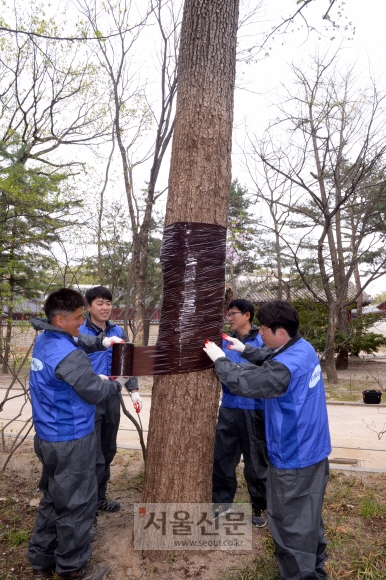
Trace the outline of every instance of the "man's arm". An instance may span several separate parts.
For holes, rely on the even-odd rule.
[[[134,376],[129,378],[125,385],[125,388],[130,392],[136,390],[138,391],[139,389],[138,380],[136,376]]]
[[[291,377],[289,369],[281,363],[275,360],[264,362],[259,367],[248,363],[237,364],[222,356],[215,361],[215,366],[216,372],[220,380],[227,385],[230,391],[236,395],[251,398],[275,398],[283,395],[287,390]]]
[[[58,364],[55,370],[55,377],[59,380],[63,380],[72,386],[80,398],[89,403],[94,405],[98,403],[109,396],[115,395],[121,390],[121,385],[115,381],[103,380],[93,371],[88,357],[82,350],[78,349],[73,351]]]
[[[115,343],[121,343],[124,341],[121,337],[114,335],[115,336],[106,337],[102,334],[95,336],[85,334],[81,334],[77,337],[72,337],[78,346],[88,354],[90,354],[99,351],[104,351],[109,348]]]
[[[103,351],[108,350],[103,346],[102,341],[104,337],[102,334],[97,336],[90,335],[86,334],[79,334],[76,341],[78,346],[85,352],[89,354],[99,351]]]
[[[247,343],[243,352],[242,353],[242,357],[251,363],[258,366],[262,365],[265,360],[271,356],[274,352],[273,350],[267,347],[262,347],[258,348],[254,347],[250,344]]]

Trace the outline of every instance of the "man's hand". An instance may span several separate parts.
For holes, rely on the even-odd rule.
[[[128,379],[127,377],[119,376],[118,377],[114,377],[113,381],[114,380],[121,384],[121,386],[125,386],[126,383]]]
[[[226,356],[224,354],[224,353],[221,348],[217,346],[213,341],[207,340],[203,349],[206,353],[211,359],[214,363],[218,358]]]
[[[105,337],[102,341],[102,344],[106,349],[112,346],[113,346],[114,343],[122,343],[126,342],[124,340],[117,336],[113,336],[109,337]]]
[[[228,342],[232,343],[231,345],[227,345],[226,348],[232,350],[238,351],[239,352],[243,352],[245,349],[245,345],[239,340],[237,338],[231,337],[223,333],[222,338]]]
[[[122,383],[117,379],[122,378],[124,377],[118,377],[114,379],[114,380],[119,383],[119,387],[117,387],[117,392],[118,394],[121,390],[121,387]],[[111,377],[109,377],[103,374],[101,374],[97,375],[103,380],[110,380]]]
[[[136,413],[138,413],[142,410],[143,404],[142,400],[138,392],[139,391],[131,391],[130,394]]]

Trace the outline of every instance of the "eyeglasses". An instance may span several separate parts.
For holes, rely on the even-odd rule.
[[[242,314],[242,312],[240,311],[231,311],[225,316],[228,318],[230,318],[236,315],[237,314]]]

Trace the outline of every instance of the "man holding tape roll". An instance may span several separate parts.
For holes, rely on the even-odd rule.
[[[106,499],[107,482],[110,478],[110,465],[117,451],[117,436],[120,419],[120,404],[119,397],[118,396],[102,401],[97,405],[95,419],[95,428],[98,445],[96,469],[98,484],[98,510],[116,512],[120,510],[119,502]],[[119,336],[127,343],[127,338],[123,330],[109,320],[112,310],[112,294],[106,287],[98,286],[88,290],[85,295],[88,311],[85,322],[80,329],[80,333],[104,337]],[[98,374],[110,376],[111,372],[112,348],[105,351],[96,352],[89,355],[90,361],[94,371]],[[138,393],[138,382],[136,377],[132,377],[128,380],[118,377],[118,379],[130,393],[132,401],[137,410],[142,408],[142,401]],[[97,523],[95,519],[91,533],[92,539],[96,540],[97,530]]]
[[[62,288],[51,293],[45,302],[44,309],[47,319],[34,318],[30,320],[34,329],[41,332],[35,342],[31,361],[30,386],[33,418],[35,430],[34,449],[42,464],[42,474],[38,488],[44,493],[38,508],[34,530],[28,549],[28,558],[33,570],[34,580],[43,580],[51,577],[54,570],[61,577],[83,580],[100,580],[110,571],[106,563],[86,568],[91,553],[89,532],[95,515],[97,500],[97,484],[95,472],[96,440],[94,429],[95,406],[105,397],[116,398],[122,387],[118,382],[106,380],[95,374],[85,353],[107,348],[119,338],[99,339],[88,336],[79,336],[79,329],[84,319],[84,298],[79,292],[68,288]]]

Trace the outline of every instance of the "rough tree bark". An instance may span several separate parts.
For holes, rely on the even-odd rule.
[[[13,285],[13,281],[11,277],[10,282],[11,293],[7,301],[8,304],[7,317],[5,328],[6,330],[4,338],[4,348],[2,357],[3,361],[2,370],[3,374],[9,374],[9,362],[11,351],[11,346],[13,323],[12,317],[13,315],[13,304],[14,296]]]
[[[345,268],[345,258],[344,237],[343,232],[344,228],[344,224],[340,208],[336,213],[335,219],[336,227],[336,248],[337,254],[338,270],[335,274],[335,290],[339,301],[337,329],[341,331],[344,335],[347,335],[349,326],[347,300],[347,285],[345,279],[346,275]],[[335,201],[336,207],[342,207],[342,198],[343,194],[341,186],[342,177],[341,173],[344,142],[342,126],[339,143],[339,151],[337,157],[337,165],[335,174],[336,178],[335,193]],[[344,344],[341,343],[336,361],[336,370],[346,370],[348,367],[348,350]]]
[[[185,0],[179,58],[177,107],[165,225],[177,222],[200,222],[226,226],[231,176],[231,136],[232,132],[238,0]],[[153,392],[148,441],[148,450],[143,497],[143,502],[211,502],[211,481],[214,437],[219,395],[219,384],[212,369],[199,372],[156,377]]]

